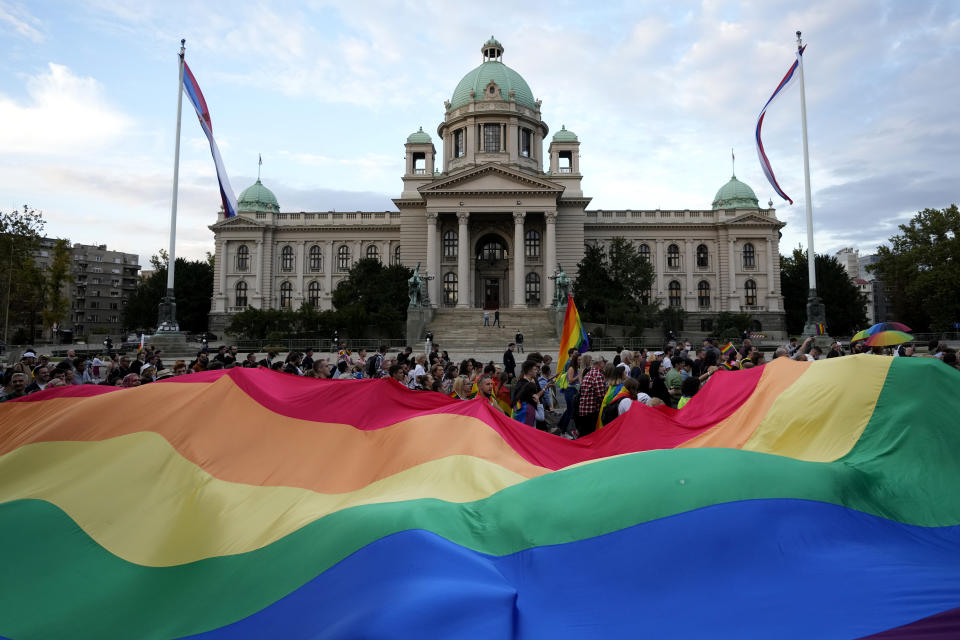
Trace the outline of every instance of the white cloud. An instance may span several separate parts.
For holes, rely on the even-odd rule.
[[[40,43],[45,40],[45,36],[38,27],[40,22],[21,7],[15,8],[10,7],[7,3],[0,2],[0,23],[5,23],[11,26],[16,33],[25,38],[35,43]]]
[[[68,67],[50,62],[47,72],[28,78],[27,89],[30,100],[25,104],[19,104],[8,96],[0,95],[0,147],[9,153],[32,154],[59,154],[81,151],[88,152],[102,147],[125,136],[133,126],[133,119],[114,108],[104,99],[101,85],[93,78],[74,75]]]

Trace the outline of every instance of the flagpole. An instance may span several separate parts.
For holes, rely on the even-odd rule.
[[[182,107],[183,82],[185,53],[185,39],[181,39],[181,48],[179,54],[178,93],[174,167],[170,230],[166,295],[160,306],[158,326],[166,325],[168,330],[179,331],[176,319],[174,282],[176,253],[175,245],[176,231],[176,219],[178,199],[178,184]]]
[[[807,319],[804,331],[804,336],[817,336],[822,334],[818,331],[818,326],[825,321],[825,310],[822,300],[818,295],[815,268],[816,257],[814,244],[812,196],[811,192],[805,96],[805,84],[804,80],[801,32],[796,31],[797,40],[798,76],[800,90],[803,157],[805,185],[805,202],[808,248],[807,254],[808,260],[808,288]]]

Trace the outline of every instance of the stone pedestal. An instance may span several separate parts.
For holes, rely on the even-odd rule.
[[[409,308],[407,312],[406,331],[406,340],[408,345],[413,346],[417,345],[424,339],[425,333],[433,319],[434,311],[431,307],[420,307],[418,308]]]
[[[823,336],[818,335],[817,326],[820,323],[825,323],[825,307],[822,300],[817,294],[816,290],[811,289],[808,296],[806,322],[803,331],[803,337],[808,337],[812,336],[818,338],[817,343],[821,342],[820,338],[830,339],[825,333]]]
[[[166,352],[170,352],[181,353],[187,349],[187,341],[185,332],[175,331],[162,331],[149,337],[149,343],[156,349],[160,349]]]

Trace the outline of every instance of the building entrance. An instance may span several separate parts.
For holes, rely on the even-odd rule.
[[[485,278],[484,281],[484,309],[496,309],[500,307],[500,280],[496,278]]]

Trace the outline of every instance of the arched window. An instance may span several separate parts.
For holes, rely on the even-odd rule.
[[[394,249],[394,251],[393,264],[397,265],[401,265],[400,256],[400,247],[398,244]]]
[[[344,272],[349,270],[350,262],[350,249],[345,245],[341,245],[337,251],[337,265],[338,271]]]
[[[667,249],[667,267],[670,269],[680,269],[680,253],[678,245],[674,244],[670,244]]]
[[[531,272],[526,275],[525,284],[525,299],[527,304],[539,304],[540,300],[540,296],[541,284],[540,277],[537,273]]]
[[[281,271],[286,272],[290,272],[293,270],[294,256],[294,252],[291,246],[287,245],[282,248],[281,253]]]
[[[456,258],[458,255],[458,231],[449,230],[444,232],[442,242],[443,256],[449,258]]]
[[[708,281],[703,280],[698,283],[698,304],[701,309],[706,309],[710,307],[710,285]]]
[[[745,305],[750,306],[755,306],[757,303],[757,289],[755,281],[747,279],[744,286],[745,296]]]
[[[238,281],[235,286],[235,306],[240,307],[246,307],[248,303],[247,300],[247,283],[243,281]]]
[[[319,282],[313,280],[308,287],[308,303],[315,308],[319,308],[320,302],[321,286]]]
[[[679,282],[674,280],[670,282],[668,287],[669,299],[669,307],[681,307],[681,286]]]
[[[762,325],[760,321],[758,320],[753,320],[751,323],[751,328],[752,332],[757,333],[763,332],[762,331]]]
[[[449,272],[443,276],[443,287],[444,305],[451,306],[456,305],[458,300],[458,284],[457,273]]]
[[[640,259],[645,262],[650,262],[650,246],[644,243],[639,246],[638,251]]]
[[[317,245],[312,245],[309,251],[309,260],[310,270],[313,272],[318,272],[322,271],[322,251],[321,247]]]
[[[525,238],[525,258],[539,258],[541,250],[541,241],[540,234],[537,230],[526,231]]]
[[[649,288],[641,289],[640,296],[640,303],[644,305],[650,304],[651,295],[651,291]]]
[[[236,267],[237,271],[244,272],[248,270],[249,266],[249,250],[247,245],[241,245],[237,248],[236,259]]]
[[[755,249],[751,242],[743,245],[743,267],[746,269],[750,269],[755,268]]]
[[[367,246],[366,253],[366,257],[369,259],[374,259],[379,260],[379,251],[376,245],[371,244]]]
[[[288,309],[291,307],[292,299],[292,284],[289,282],[283,282],[280,287],[280,307],[283,309]]]
[[[481,239],[479,246],[478,258],[482,260],[493,262],[506,259],[507,255],[506,247],[498,236],[492,235]]]
[[[699,268],[707,268],[709,265],[709,258],[708,249],[705,244],[700,244],[696,250],[696,266]]]

